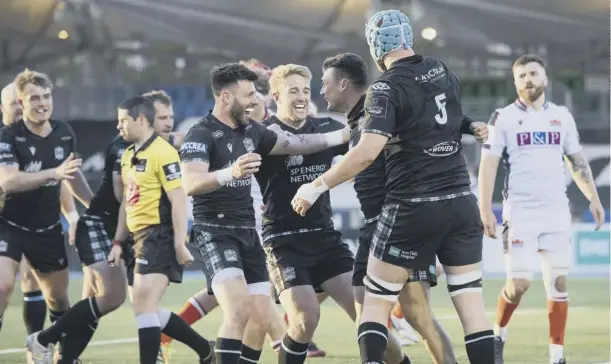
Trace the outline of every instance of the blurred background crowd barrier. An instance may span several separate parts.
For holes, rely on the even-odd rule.
[[[79,152],[84,158],[84,172],[94,188],[99,183],[106,147],[116,134],[116,105],[127,97],[153,89],[165,89],[173,98],[177,130],[186,130],[208,111],[213,103],[208,77],[211,67],[220,63],[256,58],[271,67],[285,63],[296,63],[309,66],[313,73],[313,101],[324,114],[326,103],[319,95],[322,63],[326,57],[345,52],[353,52],[370,59],[363,34],[365,19],[375,11],[392,8],[402,9],[413,22],[416,52],[441,58],[460,77],[464,111],[476,119],[486,122],[495,108],[503,107],[516,98],[510,70],[513,60],[523,53],[535,53],[546,59],[550,83],[547,93],[553,102],[567,106],[574,114],[603,204],[609,209],[610,160],[609,153],[609,1],[600,0],[294,0],[0,0],[0,81],[5,84],[26,67],[48,73],[54,82],[54,118],[70,121],[77,135]],[[584,267],[586,273],[609,270],[609,230],[592,234],[587,203],[567,173],[566,182],[575,222],[575,263]],[[350,244],[354,244],[361,222],[358,203],[350,185],[346,184],[333,192],[335,223]],[[479,149],[472,138],[464,137],[464,154],[473,177],[478,173]],[[486,255],[487,272],[502,272],[502,253],[496,247]],[[495,211],[499,217],[503,172],[499,172],[494,195]],[[378,75],[372,64],[370,70],[372,79]],[[74,269],[78,269],[78,260],[71,259]],[[330,115],[343,121],[343,115]]]

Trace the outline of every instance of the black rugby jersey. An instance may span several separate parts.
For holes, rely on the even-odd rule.
[[[199,161],[208,163],[210,172],[224,169],[230,166],[241,156],[249,152],[257,153],[263,156],[267,155],[275,146],[277,139],[276,133],[257,122],[250,120],[249,126],[233,129],[215,118],[212,114],[208,114],[205,118],[189,130],[180,149],[180,157],[182,163]],[[193,196],[193,216],[195,222],[204,222],[222,225],[229,225],[255,227],[255,221],[253,205],[251,194],[251,175],[241,179],[233,181],[215,191],[202,195]]]
[[[345,154],[348,150],[348,142],[316,153],[305,155],[268,155],[263,158],[261,167],[255,176],[260,187],[265,207],[263,214],[263,235],[303,229],[333,228],[331,203],[329,191],[322,194],[304,217],[297,214],[291,206],[291,201],[300,186],[312,182],[330,168],[334,157]],[[283,123],[277,117],[273,116],[263,122],[266,125],[276,124],[284,131],[293,134],[307,134],[326,133],[341,130],[345,127],[342,123],[331,118],[322,118],[308,117],[301,128],[295,129]]]
[[[118,135],[110,144],[106,151],[104,170],[104,174],[101,183],[92,199],[88,208],[86,214],[94,216],[99,216],[109,220],[107,222],[114,222],[115,230],[118,218],[118,214],[120,203],[116,199],[113,186],[113,173],[121,174],[121,157],[124,151],[130,145]]]
[[[73,130],[66,122],[51,120],[52,131],[47,137],[41,137],[29,131],[22,120],[21,120],[0,129],[0,166],[18,165],[20,171],[34,173],[44,170],[58,167],[71,153],[76,152],[76,139]],[[2,219],[32,230],[43,229],[59,222],[61,210],[59,197],[60,193],[61,181],[51,180],[34,190],[8,195],[2,215]]]
[[[386,194],[385,189],[386,178],[385,177],[385,168],[384,153],[380,153],[373,163],[355,177],[354,188],[361,207],[361,211],[363,212],[365,219],[371,219],[377,216],[380,212],[382,208]],[[365,113],[364,109],[365,95],[363,96],[352,109],[348,115],[348,123],[351,129],[351,138],[350,145],[355,146],[360,139],[360,130],[363,124]]]
[[[432,197],[469,190],[470,181],[465,162],[462,155],[461,130],[463,117],[458,79],[443,63],[433,58],[416,55],[395,61],[368,89],[365,102],[365,118],[362,132],[382,134],[390,138],[385,148],[386,190],[388,197],[398,199]]]

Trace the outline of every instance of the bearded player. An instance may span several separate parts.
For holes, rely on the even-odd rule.
[[[494,112],[489,122],[490,138],[483,148],[479,173],[480,209],[486,235],[495,239],[497,221],[492,211],[491,203],[498,164],[502,157],[507,170],[504,194],[503,217],[503,238],[506,263],[507,281],[499,296],[495,326],[497,348],[495,364],[503,364],[503,349],[507,336],[507,326],[511,317],[531,283],[537,254],[541,256],[543,281],[547,295],[549,324],[549,364],[566,364],[563,349],[568,310],[567,278],[571,263],[571,215],[566,190],[563,157],[567,159],[572,178],[590,203],[590,208],[598,230],[605,220],[605,213],[600,201],[589,164],[583,154],[574,118],[566,107],[553,104],[546,99],[545,88],[548,83],[544,61],[536,55],[523,55],[516,60],[513,66],[513,76],[518,98],[515,102]]]

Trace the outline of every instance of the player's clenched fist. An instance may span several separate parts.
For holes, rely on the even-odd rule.
[[[487,124],[483,122],[471,122],[470,127],[473,132],[475,138],[478,143],[483,143],[487,141],[489,133]]]
[[[192,263],[194,259],[192,255],[185,244],[180,244],[179,246],[175,246],[176,254],[176,258],[179,264],[186,266]]]
[[[240,179],[258,172],[261,164],[261,156],[256,153],[248,153],[239,157],[233,165],[232,168],[232,175],[234,179]]]

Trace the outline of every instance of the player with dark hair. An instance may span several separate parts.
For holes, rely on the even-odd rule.
[[[365,62],[359,55],[345,53],[328,58],[323,64],[322,88],[321,92],[327,101],[329,110],[346,114],[348,122],[352,129],[352,146],[358,143],[360,129],[365,116],[364,108],[368,74]],[[363,282],[366,272],[370,246],[377,221],[382,208],[385,194],[385,173],[384,156],[382,152],[369,167],[355,177],[355,188],[366,223],[361,232],[355,263],[353,281],[357,311],[360,314],[365,293]],[[422,336],[433,358],[439,362],[446,360],[456,361],[450,338],[441,325],[431,314],[413,309],[418,306],[411,303],[425,299],[421,294],[429,290],[427,286],[425,290],[415,289],[404,289],[401,294],[404,305],[396,304],[394,310],[403,308],[407,314],[406,318]],[[468,118],[463,118],[462,132],[469,134],[474,134],[479,141],[485,140],[488,131],[483,123],[474,123]],[[430,268],[426,270],[417,271],[409,277],[408,282],[428,280],[431,286],[437,285],[437,275]],[[406,287],[414,288],[412,284]]]
[[[265,256],[255,226],[255,220],[251,194],[251,177],[259,169],[262,154],[303,154],[312,153],[347,142],[349,138],[349,128],[326,134],[298,135],[289,136],[281,131],[276,132],[250,119],[249,114],[258,103],[254,83],[257,79],[257,74],[242,65],[233,63],[215,67],[211,73],[211,83],[215,101],[214,110],[192,128],[186,136],[180,152],[184,177],[183,183],[187,194],[194,197],[194,224],[190,234],[190,244],[196,258],[204,263],[204,271],[210,288],[214,293],[224,313],[224,321],[220,328],[216,342],[216,359],[219,364],[239,363],[241,355],[246,361],[255,362],[259,359],[268,323],[267,316],[270,297],[270,287],[265,264]],[[250,302],[250,307],[244,307],[244,302]]]
[[[193,258],[186,246],[187,215],[186,210],[186,196],[183,189],[178,154],[174,148],[154,131],[155,105],[145,97],[137,96],[123,102],[118,109],[119,129],[124,140],[135,144],[127,148],[121,159],[121,174],[125,191],[119,214],[115,245],[108,259],[117,265],[121,255],[121,245],[127,239],[128,231],[133,234],[135,262],[132,306],[139,330],[140,362],[148,364],[156,363],[162,332],[184,343],[198,353],[201,363],[212,363],[213,355],[209,343],[181,319],[170,311],[158,306],[169,283],[181,283],[183,266],[191,263]]]
[[[416,55],[412,48],[412,28],[406,15],[395,9],[376,13],[367,23],[366,34],[372,57],[383,75],[368,88],[365,100],[365,115],[360,128],[360,140],[340,162],[312,183],[301,187],[293,201],[294,209],[303,215],[322,193],[359,174],[373,163],[385,149],[386,196],[374,234],[364,283],[366,291],[358,334],[362,363],[381,364],[388,335],[386,321],[401,292],[415,271],[434,268],[436,254],[445,268],[449,292],[462,322],[469,361],[475,364],[489,364],[494,362],[494,333],[487,317],[481,289],[482,285],[481,259],[483,230],[476,199],[470,192],[470,180],[461,151],[463,117],[458,80],[443,63],[433,58]],[[428,300],[425,294],[423,300],[414,304],[414,310],[428,310]]]

